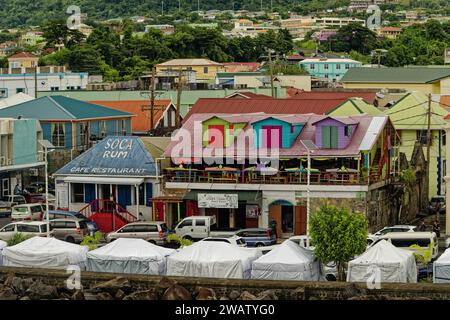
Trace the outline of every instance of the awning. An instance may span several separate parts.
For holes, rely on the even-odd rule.
[[[63,178],[64,182],[77,183],[82,183],[103,184],[107,184],[128,185],[138,185],[143,184],[144,178],[135,178],[113,177],[106,177],[84,176],[70,176],[70,177]]]

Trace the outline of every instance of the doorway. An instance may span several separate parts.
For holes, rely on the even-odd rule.
[[[283,237],[285,236],[289,236],[293,235],[294,231],[294,208],[292,205],[288,206],[281,206],[281,211],[282,229]]]

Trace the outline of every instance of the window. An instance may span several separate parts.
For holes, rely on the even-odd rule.
[[[203,219],[198,219],[200,220],[196,220],[195,224],[197,225],[195,226],[204,226],[206,225],[206,221]]]
[[[65,223],[65,227],[68,228],[77,228],[76,222],[74,221],[66,221]]]
[[[203,70],[204,74],[207,74],[208,72],[208,67],[204,67]]]
[[[352,133],[352,129],[354,129],[350,126],[345,126],[344,133],[346,137],[351,137]]]
[[[186,220],[182,222],[181,222],[178,227],[180,228],[187,227],[191,227],[192,225],[192,220]]]
[[[334,126],[323,126],[322,129],[322,148],[329,149],[336,149],[338,146],[338,127]]]
[[[158,229],[156,225],[136,225],[134,228],[134,232],[158,232]]]
[[[417,130],[416,133],[416,139],[419,143],[424,145],[427,144],[427,130]]]
[[[77,90],[81,90],[81,86],[77,86]]]
[[[50,87],[51,91],[59,91],[59,87],[51,87],[51,89]]]
[[[124,119],[120,120],[119,119],[121,126],[120,134],[124,136],[127,135],[126,120]]]
[[[345,64],[345,69],[347,69],[347,71],[350,67],[350,65],[349,64]]]
[[[18,224],[17,227],[17,231],[20,232],[26,232],[35,233],[39,233],[40,231],[39,225],[30,225]]]
[[[52,144],[57,147],[64,147],[65,145],[65,127],[64,123],[52,123],[51,125],[52,139]]]
[[[123,228],[118,232],[122,233],[125,233],[134,232],[135,228],[134,226],[128,226]]]
[[[340,70],[341,69],[341,65],[339,64],[337,64],[336,67],[337,70]]]
[[[15,229],[15,225],[13,224],[5,226],[2,230],[1,228],[1,232],[13,232]]]
[[[315,69],[315,64],[310,64],[310,69],[313,70]]]
[[[107,122],[105,121],[100,121],[100,136],[102,137],[106,137],[107,133]]]
[[[329,65],[328,64],[324,64],[324,69],[327,70],[329,69]]]
[[[80,122],[80,145],[83,146],[87,146],[89,143],[89,123],[87,122]]]
[[[26,93],[26,89],[24,88],[16,88],[16,94],[21,93]]]
[[[72,198],[72,202],[75,203],[83,203],[84,201],[84,184],[79,183],[75,183],[73,184],[72,185],[72,192],[73,190]]]
[[[4,88],[0,88],[0,98],[7,98],[8,96],[8,89]]]
[[[50,224],[53,229],[62,229],[66,228],[66,224],[65,221],[51,221],[51,223]]]
[[[74,86],[66,86],[68,87],[65,89],[69,90],[73,90],[71,91],[75,90],[75,87]]]

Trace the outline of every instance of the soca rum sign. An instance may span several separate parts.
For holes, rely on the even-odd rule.
[[[201,208],[238,208],[238,194],[206,194],[198,193],[198,207]]]

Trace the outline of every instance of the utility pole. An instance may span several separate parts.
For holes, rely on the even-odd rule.
[[[428,100],[427,119],[427,153],[426,157],[427,161],[427,177],[428,175],[427,182],[427,190],[428,194],[427,197],[429,194],[429,190],[430,186],[429,182],[430,170],[430,155],[432,139],[431,128],[431,113],[432,115],[431,105],[432,99],[431,92],[428,96]]]
[[[34,82],[35,90],[34,94],[35,92],[35,96],[36,100],[38,98],[38,94],[37,79],[37,64],[34,69]]]
[[[180,67],[178,79],[177,94],[176,114],[176,128],[179,128],[180,126],[180,119],[181,101],[181,96],[183,87],[182,78],[182,72],[184,71]]]
[[[271,95],[273,99],[275,96],[274,84],[273,71],[273,66],[272,61],[271,50],[269,50],[269,71],[270,75],[271,89]]]

